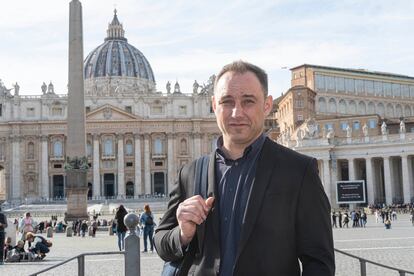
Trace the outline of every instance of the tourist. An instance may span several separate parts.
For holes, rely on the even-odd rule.
[[[332,213],[332,227],[338,228],[337,227],[337,215],[334,210]]]
[[[144,211],[141,215],[140,220],[140,222],[143,227],[144,250],[143,252],[147,252],[148,250],[147,243],[147,239],[149,239],[151,250],[153,253],[154,247],[153,237],[154,231],[154,225],[155,227],[154,221],[154,217],[148,204],[147,203],[144,207]]]
[[[343,223],[342,219],[342,217],[343,219],[342,214],[340,210],[338,216],[339,227],[342,228],[342,221]]]
[[[86,220],[83,220],[81,224],[81,235],[84,239],[86,233],[88,230],[88,226]]]
[[[1,212],[1,205],[0,208],[0,265],[2,265],[4,260],[4,255],[3,257],[4,252],[5,232],[5,228],[9,227],[8,226],[7,219],[6,215]]]
[[[30,232],[29,231],[26,235],[26,240],[33,244],[29,247],[29,251],[37,255],[40,259],[44,259],[46,255],[46,253],[49,253],[49,249],[52,245],[52,241],[46,240],[43,236],[39,235],[35,235],[34,233]]]
[[[21,238],[24,242],[27,233],[32,232],[34,231],[36,224],[31,216],[30,212],[27,212],[24,217],[25,218],[22,218],[19,224],[19,230],[21,234]],[[30,247],[30,242],[29,245]]]
[[[124,218],[127,214],[128,213],[124,206],[122,205],[120,205],[117,210],[115,216],[114,221],[116,221],[116,232],[118,239],[118,243],[119,251],[121,251],[125,249],[124,241],[127,229],[127,228],[124,223]]]
[[[316,159],[305,156],[282,146],[269,139],[263,131],[265,118],[271,113],[274,104],[272,98],[268,94],[267,75],[261,68],[245,62],[237,61],[224,67],[215,79],[212,107],[216,116],[217,123],[222,135],[217,141],[217,149],[209,155],[209,169],[199,165],[203,161],[187,163],[179,172],[178,179],[170,194],[169,207],[156,231],[154,238],[158,254],[165,261],[182,261],[181,273],[185,274],[190,271],[194,275],[300,275],[302,270],[303,275],[332,276],[335,272],[335,263],[329,202],[319,178]],[[204,175],[208,175],[208,183],[206,191],[202,190],[203,197],[199,194],[194,195],[195,183],[204,182]]]

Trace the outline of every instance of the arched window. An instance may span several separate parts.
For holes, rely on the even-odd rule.
[[[388,105],[387,103],[386,113],[387,117],[395,118],[394,117],[394,110],[393,106],[389,103]]]
[[[378,113],[381,117],[385,117],[385,108],[383,104],[381,103],[379,103],[377,107],[377,115]]]
[[[398,104],[395,109],[395,113],[397,114],[395,114],[397,118],[403,117],[403,111],[402,106]]]
[[[181,138],[180,145],[180,150],[181,154],[186,154],[187,152],[187,140],[183,138],[182,140]]]
[[[33,142],[29,142],[28,144],[28,148],[27,151],[28,149],[27,155],[28,159],[34,159],[34,144]]]
[[[344,114],[348,113],[347,112],[346,108],[346,104],[345,100],[341,99],[339,102],[339,113]]]
[[[368,107],[368,112],[366,113],[371,114],[375,114],[375,106],[373,102],[369,102]]]
[[[361,101],[360,101],[358,105],[358,114],[363,115],[361,114],[366,114],[366,106],[365,102]]]
[[[107,138],[104,143],[104,156],[110,156],[114,155],[113,152],[113,143],[112,139],[108,138]]]
[[[355,100],[354,102],[353,100],[349,102],[349,111],[348,109],[349,114],[356,114],[357,108],[356,110],[356,105]]]
[[[406,117],[408,117],[412,115],[410,106],[406,105],[408,106],[405,106],[405,112],[404,110],[405,116]]]
[[[129,197],[133,197],[134,195],[134,183],[130,181],[129,180],[126,184],[126,196]]]
[[[318,102],[319,110],[320,112],[325,113],[327,109],[326,107],[326,103],[325,98],[319,98]]]
[[[155,154],[162,154],[163,152],[163,147],[162,142],[160,138],[156,138],[154,142],[154,150]]]
[[[53,145],[53,152],[55,157],[62,157],[63,155],[63,149],[62,142],[60,141],[55,141]]]
[[[132,156],[133,154],[133,145],[131,140],[128,140],[126,143],[125,154],[128,156]]]
[[[329,101],[329,112],[332,113],[337,113],[337,110],[336,103],[335,99],[331,98]]]

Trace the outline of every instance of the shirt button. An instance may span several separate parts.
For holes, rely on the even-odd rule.
[[[225,216],[224,221],[227,222],[228,220],[227,216],[226,218]]]

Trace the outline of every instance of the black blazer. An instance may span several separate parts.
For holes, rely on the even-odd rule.
[[[255,275],[290,276],[301,275],[301,271],[298,259],[302,262],[302,275],[311,275],[317,276],[334,275],[335,271],[335,264],[332,233],[330,221],[330,205],[319,179],[316,160],[284,147],[266,138],[265,142],[259,157],[255,180],[248,201],[234,268],[234,275]],[[195,161],[185,166],[180,171],[177,183],[171,193],[168,208],[155,234],[155,246],[160,257],[166,261],[173,261],[185,258],[189,265],[189,275],[217,275],[220,265],[219,216],[217,208],[218,204],[215,183],[215,156],[214,151],[210,156],[210,163],[208,175],[208,196],[216,196],[216,201],[205,222],[197,227],[197,232],[189,247],[194,247],[195,254],[183,253],[179,240],[179,230],[176,218],[176,212],[178,204],[194,194]]]

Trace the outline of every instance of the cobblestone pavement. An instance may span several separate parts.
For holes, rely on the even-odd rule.
[[[400,215],[397,221],[393,222],[392,229],[386,230],[381,223],[376,224],[373,216],[369,216],[367,228],[334,229],[335,248],[361,257],[387,265],[414,271],[414,228],[409,220],[408,215]],[[68,238],[61,234],[56,234],[52,240],[54,244],[51,251],[44,261],[33,263],[10,263],[0,266],[0,275],[8,275],[12,276],[27,275],[38,271],[76,255],[86,252],[117,251],[117,236],[110,236],[105,232],[98,232],[97,238],[85,237],[87,238],[75,237]],[[123,255],[108,255],[104,256],[86,256],[86,275],[123,275],[124,271]],[[163,263],[156,253],[141,253],[141,275],[146,276],[160,275]],[[349,257],[336,253],[336,261],[337,271],[336,275],[347,276],[359,275],[359,262]],[[77,275],[77,266],[75,260],[42,275]],[[367,264],[367,275],[397,276],[398,272],[378,268]],[[143,242],[141,238],[141,249],[143,249]]]

